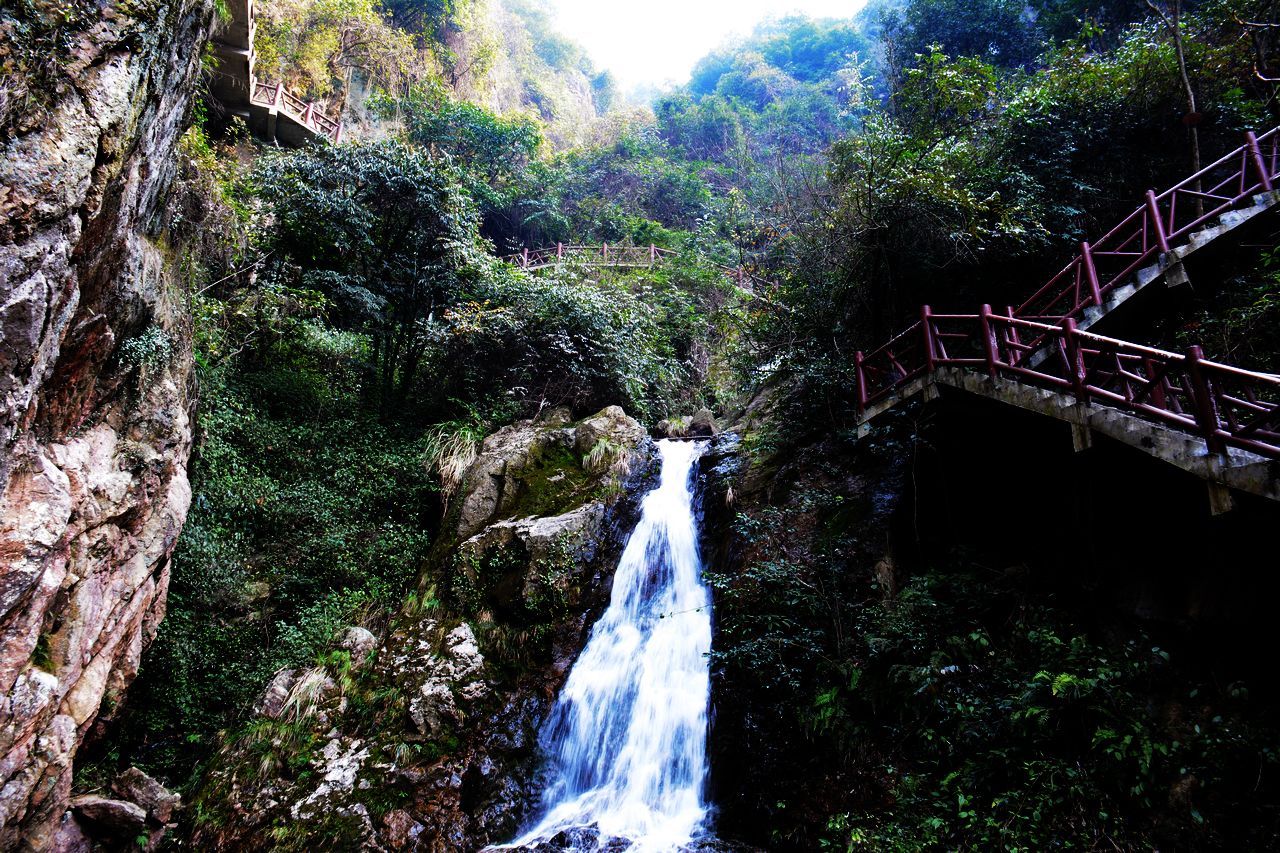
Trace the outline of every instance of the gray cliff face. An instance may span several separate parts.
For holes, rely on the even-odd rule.
[[[187,473],[194,396],[189,322],[162,232],[164,205],[213,13],[210,0],[105,0],[77,33],[63,35],[67,55],[50,57],[60,76],[43,95],[46,109],[34,116],[15,115],[14,101],[0,98],[0,431],[0,797],[0,848],[46,849],[54,844],[67,811],[74,756],[83,737],[117,705],[164,613],[169,557],[191,501]],[[0,64],[25,49],[32,18],[61,14],[58,3],[36,1],[24,10],[30,19],[0,16]]]

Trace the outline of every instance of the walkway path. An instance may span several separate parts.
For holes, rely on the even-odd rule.
[[[341,121],[335,121],[291,93],[282,85],[263,83],[256,78],[254,71],[253,39],[255,26],[253,0],[225,0],[230,17],[213,39],[213,45],[218,64],[210,85],[212,95],[232,113],[245,119],[253,133],[268,141],[297,147],[321,137],[337,144],[342,138],[343,129]]]
[[[1180,355],[1084,331],[1157,280],[1177,280],[1184,259],[1209,243],[1229,237],[1244,223],[1280,204],[1272,185],[1280,178],[1280,132],[1279,128],[1259,137],[1248,133],[1245,145],[1164,193],[1149,192],[1143,205],[1094,244],[1085,243],[1071,263],[1020,306],[996,314],[988,305],[975,314],[935,314],[924,305],[920,320],[871,354],[856,354],[857,407],[862,428],[878,415],[917,395],[933,396],[941,385],[960,389],[1072,423],[1078,449],[1090,446],[1092,430],[1109,435],[1216,484],[1280,500],[1280,393],[1280,376],[1245,370],[1205,360],[1199,346]],[[1211,491],[1217,509],[1229,507],[1229,494]]]
[[[552,247],[536,249],[526,249],[503,259],[526,270],[535,271],[566,265],[573,265],[591,268],[630,269],[655,267],[668,262],[679,256],[679,252],[650,245],[638,246],[626,244],[572,245],[562,243]],[[751,274],[744,268],[711,263],[741,288],[757,296],[763,296],[763,290],[773,288],[770,283]]]

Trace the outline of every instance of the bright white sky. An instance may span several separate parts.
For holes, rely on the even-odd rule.
[[[851,18],[864,4],[866,0],[640,0],[550,0],[559,31],[585,46],[597,67],[613,71],[624,91],[643,85],[684,84],[696,61],[733,36],[749,34],[762,19],[797,12],[813,17]]]

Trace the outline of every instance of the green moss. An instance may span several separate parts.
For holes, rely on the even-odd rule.
[[[8,109],[0,106],[0,132],[27,121],[38,122],[70,87],[66,72],[67,60],[78,48],[80,39],[102,12],[93,0],[15,0],[0,11],[0,28],[5,30],[9,42],[0,63],[9,91],[15,95]]]
[[[581,461],[569,448],[536,446],[525,467],[519,474],[520,496],[510,514],[516,518],[535,516],[543,517],[559,515],[583,503],[595,484],[594,479],[581,465]]]
[[[50,635],[48,631],[44,631],[39,636],[32,657],[32,665],[51,674],[56,674],[56,668],[52,656],[51,650]]]
[[[570,537],[560,536],[546,556],[534,562],[529,573],[531,580],[531,592],[524,602],[530,617],[539,627],[547,629],[566,618],[570,601],[573,596],[570,581],[579,566],[580,554]]]

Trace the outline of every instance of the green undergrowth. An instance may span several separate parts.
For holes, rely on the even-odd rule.
[[[180,787],[188,785],[219,740],[219,732],[243,715],[277,668],[309,663],[348,625],[377,621],[399,605],[418,573],[438,505],[438,488],[426,465],[420,429],[380,421],[360,407],[347,355],[353,341],[323,329],[296,329],[233,369],[228,361],[201,369],[200,441],[192,472],[194,501],[174,559],[168,614],[131,690],[128,715],[97,763],[97,773],[128,760]]]
[[[1209,358],[1249,369],[1270,372],[1280,371],[1280,249],[1272,248],[1264,253],[1257,267],[1226,281],[1178,331],[1175,340],[1177,346],[1184,348],[1193,344],[1202,344]]]
[[[792,497],[786,507],[750,508],[734,522],[747,559],[739,570],[709,573],[716,593],[718,632],[713,660],[728,686],[720,701],[751,710],[743,720],[721,720],[731,749],[749,749],[752,755],[730,787],[747,792],[726,803],[726,821],[743,835],[781,849],[872,850],[1273,849],[1280,840],[1280,719],[1250,692],[1266,686],[1219,678],[1173,637],[1162,643],[1137,624],[1065,601],[1035,586],[1026,567],[989,567],[971,553],[934,561],[890,591],[862,559],[861,526],[849,523],[849,509],[860,501],[835,486],[820,486]]]
[[[885,807],[838,814],[827,825],[828,845],[879,850],[960,849],[1003,850],[1118,849],[1194,845],[1214,849],[1268,849],[1277,843],[1276,773],[1280,771],[1276,719],[1259,718],[1245,684],[1203,685],[1181,667],[1184,663],[1136,628],[1102,628],[1049,598],[1024,594],[1018,581],[961,561],[914,577],[895,600],[865,602],[852,611],[852,646],[807,713],[812,731],[849,749],[876,749]]]

